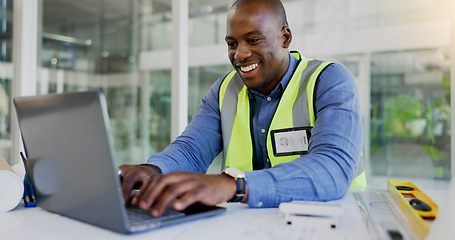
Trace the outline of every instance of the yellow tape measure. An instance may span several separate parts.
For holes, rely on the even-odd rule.
[[[432,222],[436,219],[438,211],[438,205],[420,189],[410,181],[388,181],[388,190],[390,194],[396,202],[411,225],[419,237],[423,239],[428,235],[430,228]]]

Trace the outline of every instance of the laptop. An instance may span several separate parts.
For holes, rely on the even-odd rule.
[[[149,213],[129,204],[125,204],[122,195],[121,183],[118,173],[119,169],[116,164],[106,103],[104,94],[100,91],[81,92],[24,97],[17,97],[13,100],[17,115],[25,151],[27,156],[27,165],[35,193],[38,206],[46,210],[84,222],[121,233],[128,233],[148,230],[225,212],[225,208],[200,204],[195,204],[180,213],[169,208],[169,213],[162,217],[154,218]]]

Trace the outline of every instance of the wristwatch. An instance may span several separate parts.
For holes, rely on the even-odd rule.
[[[238,202],[242,201],[245,195],[246,191],[246,179],[245,174],[243,171],[233,168],[227,168],[222,172],[225,174],[235,179],[236,181],[237,187],[236,192],[234,196],[229,202]]]

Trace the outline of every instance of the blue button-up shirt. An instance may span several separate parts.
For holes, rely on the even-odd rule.
[[[248,187],[248,205],[252,207],[276,207],[282,202],[294,200],[325,201],[341,198],[345,195],[355,175],[361,151],[363,140],[363,135],[357,87],[353,76],[343,65],[334,63],[330,65],[319,75],[316,90],[316,120],[309,143],[309,153],[292,161],[268,168],[266,149],[266,136],[268,128],[284,89],[289,81],[296,66],[297,61],[294,56],[290,55],[290,64],[284,77],[270,95],[266,96],[254,91],[248,91],[253,102],[253,132],[255,154],[258,158],[256,164],[261,170],[246,172],[246,179]],[[218,92],[224,76],[214,83],[202,100],[200,106],[198,114],[194,115],[191,122],[182,134],[161,153],[154,154],[149,158],[148,163],[160,167],[164,174],[175,171],[187,171],[205,173],[213,160],[223,149],[220,111],[218,101]]]
[[[254,134],[253,135],[255,146],[254,150],[253,169],[262,169],[270,167],[270,162],[268,161],[266,145],[267,134],[274,114],[285,88],[290,80],[297,64],[297,60],[294,56],[290,54],[290,64],[285,74],[279,83],[268,96],[266,96],[259,92],[254,90],[248,89],[251,104],[250,105],[252,109],[252,119],[253,123],[252,126]]]

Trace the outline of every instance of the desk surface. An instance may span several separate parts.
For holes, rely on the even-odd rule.
[[[66,239],[195,239],[250,239],[271,240],[284,239],[288,240],[299,239],[369,239],[368,232],[352,193],[340,200],[344,207],[344,213],[338,220],[337,228],[325,230],[310,229],[287,225],[283,215],[278,208],[258,209],[248,208],[245,204],[231,203],[222,204],[228,211],[219,215],[150,231],[138,234],[124,235],[87,224],[45,211],[40,208],[26,208],[21,205],[12,211],[5,213],[0,213],[0,231],[2,239],[62,239],[62,235]]]

